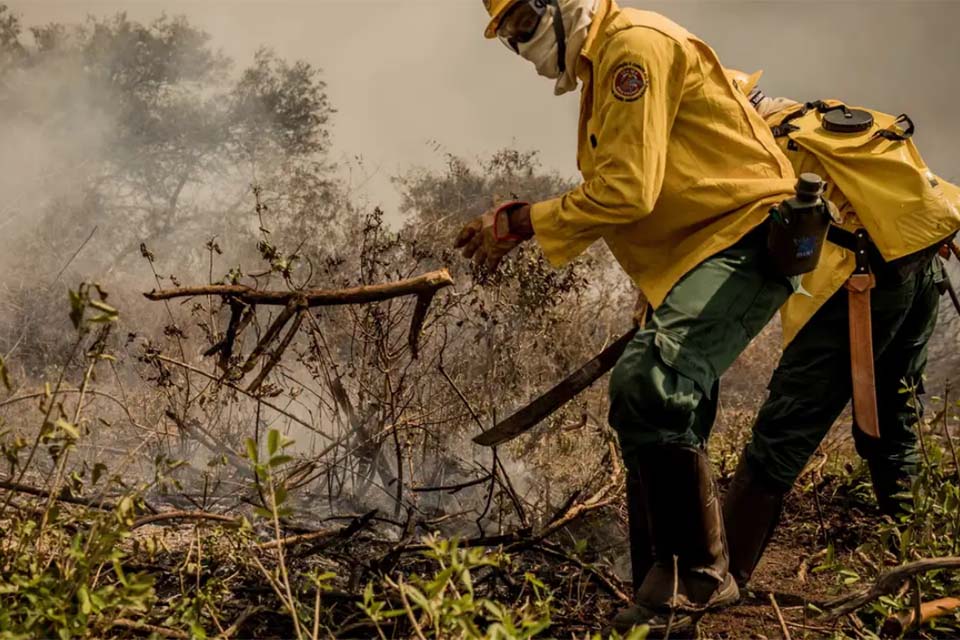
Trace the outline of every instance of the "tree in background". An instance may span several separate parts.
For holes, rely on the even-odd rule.
[[[258,51],[250,67],[232,74],[233,62],[213,48],[209,36],[182,17],[163,17],[144,25],[121,13],[109,18],[90,18],[83,24],[48,24],[24,30],[18,17],[0,3],[0,125],[3,203],[0,207],[0,232],[6,256],[0,268],[9,325],[0,345],[8,348],[36,318],[46,315],[46,298],[28,290],[52,283],[65,264],[83,278],[109,281],[132,271],[141,275],[139,287],[153,280],[148,268],[139,263],[141,243],[160,256],[174,259],[182,276],[208,274],[203,241],[210,239],[234,261],[257,229],[251,185],[258,184],[275,217],[316,232],[343,202],[327,159],[331,106],[318,70],[304,62],[287,62],[266,49]],[[96,228],[88,246],[74,261],[71,257]],[[50,292],[57,301],[63,294],[60,286]]]
[[[47,227],[57,228],[55,241],[76,247],[77,236],[63,231],[75,226],[81,235],[99,224],[98,245],[111,248],[100,256],[110,268],[135,252],[141,242],[182,246],[182,239],[243,227],[239,213],[250,209],[249,186],[255,182],[275,185],[276,191],[288,191],[289,184],[323,185],[330,168],[324,159],[329,146],[328,122],[333,112],[317,70],[305,62],[287,63],[265,49],[257,53],[251,66],[235,76],[230,73],[232,62],[211,47],[210,37],[183,18],[162,17],[145,26],[122,14],[105,19],[91,18],[83,25],[51,24],[32,28],[27,38],[18,20],[4,8],[0,9],[0,49],[3,53],[0,113],[9,129],[25,124],[33,139],[21,137],[23,147],[35,151],[59,176],[58,181],[71,187],[56,205],[41,212]],[[28,217],[36,215],[33,203],[16,212]]]

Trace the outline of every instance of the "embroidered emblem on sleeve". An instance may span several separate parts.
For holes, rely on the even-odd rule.
[[[619,100],[626,102],[633,102],[641,98],[646,91],[647,83],[646,72],[642,66],[636,63],[628,62],[620,65],[615,69],[612,91],[615,97]]]

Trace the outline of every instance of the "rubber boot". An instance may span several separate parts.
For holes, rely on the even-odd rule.
[[[914,477],[918,470],[918,465],[914,462],[896,460],[896,456],[891,456],[890,445],[881,440],[877,440],[867,436],[854,425],[853,429],[854,441],[858,455],[867,462],[876,499],[880,512],[896,520],[907,511],[906,507],[911,506],[913,497],[911,490]]]
[[[638,590],[653,563],[653,549],[648,526],[648,512],[646,498],[639,474],[631,472],[627,474],[626,489],[626,498],[631,566],[632,585],[634,592]]]
[[[880,512],[896,520],[902,515],[908,512],[906,508],[912,503],[912,495],[911,491],[912,477],[909,472],[900,470],[887,463],[868,460],[868,467],[870,471],[872,483]]]
[[[730,560],[729,571],[741,589],[747,585],[780,520],[785,492],[764,477],[752,471],[744,453],[741,458],[733,479],[724,500],[723,512]]]
[[[648,448],[643,452],[638,469],[648,508],[650,533],[654,549],[654,562],[636,593],[635,605],[621,612],[612,622],[613,628],[620,631],[642,624],[650,625],[653,633],[666,628],[679,632],[690,628],[705,611],[736,603],[739,597],[738,587],[728,571],[729,563],[718,494],[708,458],[702,450],[693,447],[663,445]]]

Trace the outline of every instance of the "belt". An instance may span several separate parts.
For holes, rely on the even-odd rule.
[[[860,229],[853,233],[832,225],[828,228],[827,241],[850,251],[857,257],[857,273],[874,272],[882,283],[886,279],[903,280],[909,276],[915,274],[928,264],[937,254],[942,243],[938,243],[892,261],[886,261],[877,247],[870,238],[866,230]]]

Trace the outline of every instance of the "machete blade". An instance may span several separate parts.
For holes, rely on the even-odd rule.
[[[622,336],[594,358],[537,399],[485,432],[473,438],[474,443],[490,447],[499,445],[511,440],[528,431],[553,413],[580,392],[588,387],[613,367],[624,351],[627,345],[639,330],[635,328]]]

